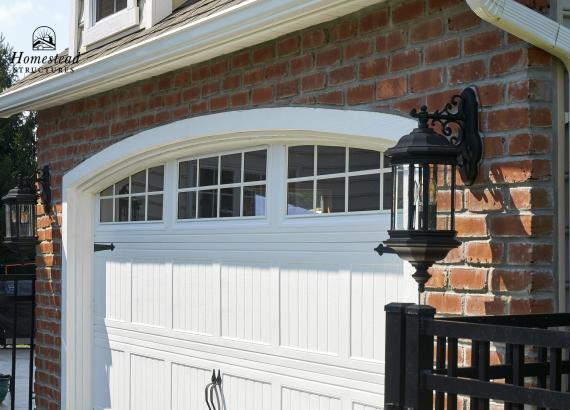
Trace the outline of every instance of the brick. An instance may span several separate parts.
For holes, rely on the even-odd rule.
[[[425,5],[423,0],[415,0],[402,3],[401,5],[397,6],[392,9],[392,20],[393,24],[397,24],[412,20],[424,15],[424,11]]]
[[[277,44],[277,52],[280,57],[289,55],[297,53],[300,49],[300,40],[299,36],[292,36],[279,41]]]
[[[481,106],[490,106],[499,105],[503,103],[504,97],[504,88],[503,84],[488,84],[483,86],[478,87],[478,92],[479,102]]]
[[[372,45],[370,40],[361,40],[348,44],[345,49],[345,59],[348,60],[355,58],[361,58],[371,54],[372,50]]]
[[[417,67],[420,63],[420,52],[416,49],[413,49],[400,52],[391,56],[391,66],[390,71],[395,72],[412,68]]]
[[[379,36],[376,41],[376,50],[379,52],[390,52],[402,48],[406,45],[406,33],[402,30],[398,30]]]
[[[552,208],[552,194],[544,188],[536,187],[516,187],[510,189],[509,207],[512,209],[525,210],[539,209]]]
[[[514,183],[525,182],[531,180],[540,179],[551,175],[551,164],[549,160],[522,160],[518,161],[511,161],[492,164],[490,168],[490,178],[492,182],[499,183]]]
[[[347,103],[350,105],[369,103],[373,101],[374,97],[375,89],[373,84],[364,84],[349,88],[347,91]]]
[[[553,246],[550,244],[522,243],[511,243],[508,247],[508,259],[509,263],[514,264],[528,265],[531,264],[543,264],[552,263],[553,257]]]
[[[536,47],[529,47],[527,51],[528,55],[528,62],[529,66],[533,67],[538,66],[549,66],[552,62],[552,56],[547,52],[543,50]]]
[[[238,75],[233,75],[225,78],[222,83],[222,87],[224,91],[233,90],[240,87],[241,83],[241,75],[237,74]]]
[[[410,74],[410,92],[419,92],[426,91],[432,89],[441,87],[443,83],[443,68],[436,68],[432,69],[426,70],[419,72]]]
[[[426,303],[436,309],[437,313],[442,314],[460,314],[462,311],[462,305],[461,296],[456,294],[446,293],[441,293],[427,292]]]
[[[460,57],[460,44],[458,39],[451,39],[439,42],[438,42],[425,48],[424,55],[424,59],[426,64],[430,64],[442,61],[446,61],[454,59]]]
[[[316,73],[303,77],[301,82],[302,86],[302,90],[303,92],[322,89],[325,87],[326,81],[326,77],[324,73]]]
[[[420,106],[424,104],[424,100],[420,97],[413,97],[415,98],[403,99],[405,100],[400,100],[393,104],[393,109],[404,113],[409,114],[411,110]]]
[[[205,80],[209,78],[210,72],[209,66],[205,65],[201,66],[200,66],[192,68],[191,74],[192,80],[193,82],[197,82]]]
[[[431,40],[435,38],[440,37],[443,33],[443,23],[441,19],[433,19],[417,24],[411,28],[410,37],[412,43],[418,43]]]
[[[376,97],[381,100],[399,97],[405,95],[407,92],[407,81],[406,77],[398,77],[391,79],[383,80],[379,81],[376,90]]]
[[[532,273],[529,271],[523,270],[501,269],[495,269],[491,275],[491,289],[496,292],[518,292],[526,290],[530,290],[531,285]]]
[[[465,313],[468,315],[500,315],[506,313],[506,302],[501,298],[496,296],[486,295],[467,295],[465,299]]]
[[[335,42],[346,40],[351,38],[357,35],[358,31],[358,22],[353,19],[351,20],[345,21],[337,24],[330,29],[330,41]],[[376,23],[377,20],[372,19],[372,23]]]
[[[362,80],[370,79],[371,78],[385,75],[388,71],[389,59],[385,57],[384,58],[380,58],[363,62],[359,64],[358,68],[359,74],[359,78]]]
[[[316,96],[316,100],[319,104],[334,105],[343,105],[344,101],[344,96],[343,92],[339,91],[332,91],[326,93],[320,94]]]
[[[341,49],[337,47],[337,48],[330,49],[319,53],[316,56],[316,63],[317,67],[331,66],[339,63],[341,59]]]
[[[483,264],[498,263],[502,261],[504,252],[504,247],[502,243],[480,242],[466,242],[465,251],[466,260],[470,263],[479,263]]]
[[[426,289],[440,289],[445,288],[446,284],[446,269],[442,267],[430,267],[428,271],[430,275],[430,279],[426,282]]]
[[[250,63],[250,55],[249,51],[247,51],[237,54],[232,57],[232,67],[237,68],[242,68],[248,66]]]
[[[250,86],[262,82],[264,78],[264,75],[263,68],[257,68],[245,72],[243,75],[243,82],[244,86]]]
[[[304,33],[302,43],[303,49],[308,49],[318,47],[324,44],[325,38],[325,34],[322,29],[318,29]]]
[[[532,284],[531,291],[533,292],[546,291],[550,291],[554,290],[555,280],[554,282],[554,277],[551,272],[545,272],[537,271],[533,270],[531,274],[532,274]]]
[[[198,87],[193,87],[191,88],[183,91],[182,94],[182,101],[185,102],[189,102],[198,99],[200,96],[200,88]]]
[[[452,97],[461,93],[461,89],[452,89],[441,92],[437,92],[427,96],[427,107],[443,107],[450,102]],[[485,137],[484,141],[487,139]]]
[[[546,135],[525,133],[512,136],[508,140],[508,151],[509,155],[518,155],[541,154],[547,153],[551,151],[551,146],[552,138]]]
[[[332,70],[329,74],[329,84],[336,85],[344,83],[349,82],[355,79],[355,69],[353,65],[349,65]]]
[[[257,88],[252,91],[251,101],[253,105],[259,105],[270,102],[273,100],[273,91],[272,87],[264,87],[260,88]]]
[[[455,219],[455,228],[457,232],[457,236],[461,238],[470,237],[485,237],[487,234],[487,228],[486,217],[483,215],[457,215]]]
[[[552,124],[552,107],[536,107],[532,106],[530,110],[530,125],[536,127],[550,127]]]
[[[264,75],[266,79],[271,79],[283,77],[287,75],[288,71],[288,62],[281,62],[279,63],[273,64],[266,67],[264,71]]]
[[[448,68],[448,78],[450,84],[458,84],[475,81],[484,78],[487,74],[487,69],[484,60],[477,60],[469,62],[462,63],[452,66]]]
[[[308,54],[301,56],[297,57],[291,60],[290,65],[292,75],[293,74],[298,74],[306,71],[313,67],[313,55]]]
[[[527,61],[525,52],[521,49],[510,51],[504,53],[492,56],[490,62],[490,75],[500,75],[517,70],[519,70],[525,67]]]
[[[299,90],[299,80],[295,79],[280,83],[276,85],[276,98],[279,99],[294,96],[298,94]]]
[[[530,113],[528,107],[518,107],[514,108],[509,108],[492,111],[487,114],[487,130],[492,131],[500,131],[511,130],[529,127],[530,125]]]
[[[485,212],[501,210],[503,209],[504,199],[501,191],[497,189],[492,189],[473,190],[466,191],[465,196],[467,210],[474,212]]]
[[[449,31],[454,32],[466,30],[471,29],[477,27],[481,24],[481,19],[470,10],[458,13],[452,16],[448,20],[448,27]]]
[[[483,139],[484,149],[484,158],[487,159],[501,157],[504,155],[506,140],[502,137],[486,137]]]
[[[548,235],[553,232],[553,220],[551,216],[535,215],[499,215],[491,217],[490,230],[493,235],[498,236],[539,236]]]
[[[274,55],[274,51],[273,46],[264,46],[264,47],[256,49],[253,50],[252,55],[253,63],[256,64],[260,64],[272,59]]]
[[[454,267],[450,269],[450,275],[449,282],[452,289],[457,290],[483,290],[486,288],[487,276],[487,269],[481,268],[456,268]]]
[[[467,56],[477,54],[485,53],[497,49],[501,47],[503,33],[497,30],[485,32],[472,34],[473,35],[463,38],[463,44],[464,54]]]
[[[388,24],[388,9],[382,9],[373,12],[364,16],[360,20],[360,29],[361,33],[367,33],[373,31],[378,30],[384,27]]]
[[[551,299],[542,298],[540,299],[534,299],[534,298],[530,300],[531,313],[536,314],[543,313],[554,313],[554,301]]]
[[[220,111],[224,110],[228,108],[229,102],[228,96],[224,95],[223,96],[219,96],[213,97],[210,101],[210,110],[213,111]]]
[[[249,104],[249,92],[245,91],[243,92],[239,92],[231,95],[230,98],[230,104],[233,108],[245,106]]]
[[[461,0],[428,0],[428,10],[430,14],[442,11],[446,9],[451,8],[459,4],[461,4]]]

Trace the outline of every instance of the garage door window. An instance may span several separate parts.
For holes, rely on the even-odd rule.
[[[288,147],[287,170],[287,215],[310,215],[370,211],[376,211],[390,209],[392,193],[389,163],[380,151],[336,146],[322,146],[305,145]]]
[[[119,222],[130,222],[161,221],[163,218],[163,205],[164,197],[163,193],[164,185],[164,166],[157,166],[159,167],[148,168],[130,176],[112,185],[100,192],[100,222],[104,223]]]
[[[184,220],[197,219],[252,217],[264,217],[266,212],[267,149],[255,149],[246,151],[229,153],[180,161],[178,165],[178,219]]]

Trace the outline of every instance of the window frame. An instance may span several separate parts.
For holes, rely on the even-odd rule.
[[[285,189],[284,202],[284,219],[310,218],[317,218],[353,215],[382,214],[386,214],[391,212],[390,208],[384,208],[384,175],[392,173],[392,166],[386,167],[384,163],[385,159],[384,151],[370,148],[361,148],[356,146],[301,143],[285,144],[284,176],[285,178],[284,185]],[[313,210],[316,210],[317,192],[317,180],[344,178],[345,183],[344,192],[344,211],[325,213],[310,212],[302,214],[288,214],[288,191],[289,183],[311,181],[313,182]],[[349,178],[364,175],[379,175],[380,184],[379,191],[379,209],[374,210],[354,211],[349,211]],[[318,151],[318,146],[335,147],[345,148],[345,171],[341,173],[334,173],[321,175],[317,175]],[[313,175],[301,177],[289,178],[289,147],[313,146]],[[350,148],[357,149],[365,149],[373,151],[377,151],[380,156],[380,168],[361,171],[350,171],[349,165],[349,152]]]
[[[167,174],[166,169],[166,164],[157,164],[159,165],[150,166],[136,172],[118,180],[109,185],[113,188],[112,194],[103,196],[101,194],[106,188],[97,193],[96,198],[97,223],[100,225],[115,226],[139,224],[163,224],[166,220],[165,213],[167,200],[166,187]],[[148,191],[149,175],[149,169],[163,167],[163,187],[162,191]],[[162,215],[161,219],[153,220],[148,220],[148,208],[149,196],[157,196],[162,194]],[[132,211],[131,202],[131,197],[141,197],[143,195],[145,199],[145,220],[130,220]],[[128,221],[115,221],[116,211],[116,200],[122,198],[128,198]],[[145,170],[145,192],[133,193],[131,185],[133,176]],[[107,199],[111,199],[113,207],[112,217],[113,221],[101,221],[101,201]],[[119,182],[128,178],[129,182],[129,194],[115,194],[115,185]]]
[[[196,223],[226,221],[255,220],[267,220],[269,211],[269,192],[270,156],[271,150],[269,145],[262,145],[232,150],[218,151],[180,158],[176,161],[175,180],[174,211],[175,209],[174,223]],[[215,217],[201,218],[198,217],[198,195],[196,195],[196,216],[192,218],[179,218],[178,213],[178,199],[180,193],[205,191],[206,190],[216,190],[217,194],[217,209]],[[196,180],[196,186],[188,188],[179,188],[180,168],[180,163],[183,162],[203,159],[217,157],[218,161],[217,184],[204,186],[199,186],[199,179],[200,177],[199,166],[197,166]],[[261,216],[243,216],[243,200],[244,188],[250,186],[264,186],[266,195],[265,198],[265,213]],[[265,180],[245,182],[244,177],[245,153],[250,152],[261,151],[266,150],[266,159]],[[241,154],[241,182],[225,184],[221,184],[221,157],[227,155],[237,154]],[[220,217],[221,197],[221,190],[228,188],[240,188],[240,216]]]
[[[136,0],[127,0],[127,7],[97,21],[97,0],[86,0],[84,6],[84,12],[85,20],[82,38],[83,43],[88,46],[119,33],[134,27],[138,27],[140,22],[139,11]]]

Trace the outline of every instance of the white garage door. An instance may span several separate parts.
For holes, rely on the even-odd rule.
[[[269,145],[231,152],[216,152],[198,157],[185,157],[142,170],[121,181],[112,181],[97,199],[98,218],[95,242],[114,242],[116,250],[95,253],[94,300],[93,398],[97,409],[133,410],[156,409],[205,410],[204,390],[213,369],[221,369],[228,410],[349,410],[368,410],[382,408],[384,360],[384,304],[394,301],[414,300],[415,288],[401,261],[392,255],[380,257],[372,251],[388,230],[391,192],[390,171],[380,152],[346,147]]]

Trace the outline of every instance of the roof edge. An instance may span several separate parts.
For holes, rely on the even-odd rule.
[[[144,79],[204,61],[270,40],[289,33],[339,17],[386,0],[249,0],[182,27],[168,31],[161,35],[108,55],[102,58],[75,68],[74,72],[56,75],[12,91],[8,90],[0,96],[0,117],[4,118],[28,110],[39,110],[62,104],[129,84]]]

